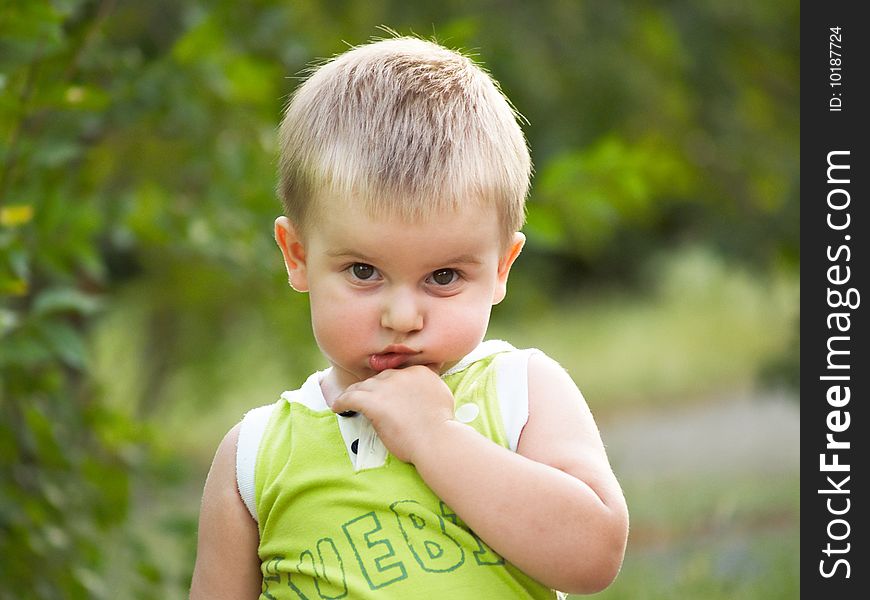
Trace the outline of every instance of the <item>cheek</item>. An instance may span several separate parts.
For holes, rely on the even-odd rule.
[[[331,293],[324,293],[324,290],[312,289],[310,293],[312,325],[313,332],[316,340],[321,349],[327,356],[337,358],[343,354],[352,353],[357,345],[370,337],[371,321],[365,303],[357,301],[348,301],[339,294]]]
[[[484,338],[487,328],[492,305],[485,303],[477,303],[473,305],[458,305],[441,313],[437,323],[431,323],[436,329],[440,330],[445,337],[445,341],[450,345],[468,351],[474,348]]]

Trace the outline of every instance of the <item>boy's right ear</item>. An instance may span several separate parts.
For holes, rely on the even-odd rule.
[[[306,252],[302,240],[294,224],[284,215],[275,220],[275,238],[278,245],[281,250],[287,271],[290,285],[295,290],[301,292],[308,292]]]

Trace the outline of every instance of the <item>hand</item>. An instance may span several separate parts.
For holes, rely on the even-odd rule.
[[[445,423],[453,419],[454,398],[445,383],[429,368],[422,366],[413,366],[397,370],[386,370],[368,379],[351,385],[336,399],[331,408],[334,412],[339,413],[351,410],[363,413],[371,422],[386,448],[396,457],[405,462],[413,463],[417,452],[426,450],[427,441]]]

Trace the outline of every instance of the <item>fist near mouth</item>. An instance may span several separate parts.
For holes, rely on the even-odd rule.
[[[381,371],[375,376],[348,386],[332,405],[332,410],[339,414],[351,411],[363,413],[371,422],[386,448],[401,461],[413,463],[417,452],[422,451],[429,445],[427,441],[445,423],[453,420],[454,399],[448,387],[434,371],[426,366],[414,365],[402,369],[390,368]],[[389,357],[384,359],[384,363],[399,360]],[[402,355],[400,365],[408,356]]]

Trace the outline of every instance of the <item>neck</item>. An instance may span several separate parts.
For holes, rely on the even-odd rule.
[[[327,406],[332,407],[334,402],[344,391],[349,385],[342,382],[339,377],[338,371],[334,366],[327,371],[325,375],[320,381],[320,388],[326,402]]]

